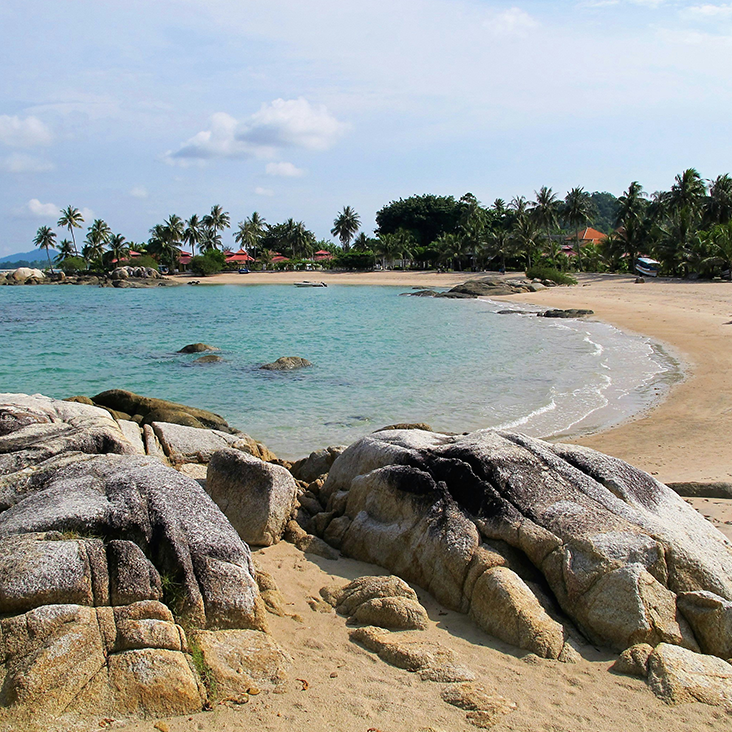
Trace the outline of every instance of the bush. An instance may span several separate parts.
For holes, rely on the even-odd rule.
[[[142,254],[141,256],[132,258],[126,263],[130,266],[137,267],[144,267],[148,268],[157,269],[159,264],[157,260],[148,254]]]
[[[577,280],[571,276],[561,272],[555,268],[536,266],[526,270],[526,276],[530,279],[549,280],[561,285],[577,285]]]
[[[58,267],[67,275],[72,275],[81,271],[85,271],[87,266],[84,258],[71,256],[72,257],[67,257],[59,263]]]
[[[369,251],[360,252],[351,251],[347,252],[341,252],[337,254],[333,261],[333,265],[338,268],[348,269],[363,270],[372,269],[375,264],[375,256],[373,252]]]
[[[191,269],[196,275],[205,276],[218,273],[223,269],[225,262],[225,256],[222,252],[212,249],[207,251],[204,255],[198,255],[192,258],[190,264]]]

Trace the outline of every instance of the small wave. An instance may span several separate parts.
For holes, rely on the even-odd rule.
[[[553,411],[557,408],[557,405],[553,398],[549,403],[516,420],[498,425],[495,429],[513,429],[526,424],[540,415]]]

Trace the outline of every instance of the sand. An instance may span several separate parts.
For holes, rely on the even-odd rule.
[[[376,566],[344,558],[332,561],[304,554],[285,542],[254,552],[255,564],[274,576],[294,618],[268,615],[274,639],[292,658],[287,679],[278,690],[261,684],[261,693],[242,706],[214,704],[212,711],[165,720],[164,727],[169,732],[325,732],[476,732],[465,712],[442,701],[440,694],[447,684],[419,680],[418,675],[389,666],[373,654],[350,641],[344,617],[312,610],[307,603],[308,597],[317,597],[320,588],[336,581],[343,584],[358,576],[385,573]],[[732,728],[732,711],[695,703],[672,708],[656,698],[643,680],[609,672],[616,656],[588,645],[579,647],[583,659],[572,665],[537,658],[484,634],[464,615],[443,609],[423,589],[415,588],[431,619],[422,636],[454,651],[457,663],[470,668],[488,690],[517,704],[517,709],[492,728],[498,732],[613,732],[629,730],[660,732],[709,730],[721,732]],[[155,732],[157,719],[123,726],[126,731]],[[90,719],[89,731],[99,728]]]
[[[468,722],[464,712],[443,702],[439,694],[446,685],[422,680],[417,675],[391,667],[349,639],[344,617],[315,611],[306,602],[324,586],[368,574],[385,574],[380,568],[345,558],[333,562],[303,553],[285,542],[254,552],[255,564],[275,577],[292,617],[269,616],[273,637],[293,660],[282,688],[266,687],[242,707],[215,703],[212,711],[168,720],[151,720],[121,727],[127,730],[175,732],[263,731],[270,732],[467,732],[478,729]],[[510,299],[555,307],[587,307],[594,310],[597,318],[661,342],[684,363],[688,379],[673,389],[668,399],[634,421],[577,441],[619,456],[665,479],[729,481],[732,473],[728,460],[732,407],[732,325],[724,325],[732,318],[731,283],[648,282],[636,285],[630,277],[582,276],[580,287],[555,289]],[[414,587],[431,618],[424,637],[454,651],[457,662],[471,668],[490,691],[518,704],[515,712],[501,719],[494,729],[500,732],[616,732],[622,730],[660,732],[732,729],[732,710],[695,703],[672,708],[656,698],[643,680],[611,673],[614,654],[586,645],[579,647],[582,659],[574,665],[539,659],[484,634],[465,616],[443,609],[424,590]],[[396,284],[402,286],[450,286],[466,279],[466,275],[375,273],[351,275],[308,273],[307,278],[342,284]],[[728,501],[701,498],[687,500],[722,529],[729,531],[732,515]],[[302,279],[302,273],[249,275],[222,275],[207,282],[292,282]],[[90,720],[88,730],[99,729],[97,720]]]

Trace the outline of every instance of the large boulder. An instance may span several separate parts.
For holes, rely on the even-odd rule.
[[[489,430],[454,436],[414,430],[375,433],[354,443],[334,462],[319,497],[331,514],[348,518],[339,540],[342,553],[383,566],[405,579],[425,587],[445,606],[470,613],[487,632],[548,657],[557,657],[568,634],[560,619],[567,615],[589,640],[620,651],[636,643],[671,643],[698,650],[696,637],[702,637],[709,621],[692,612],[679,612],[677,595],[706,590],[727,601],[732,599],[732,544],[678,496],[650,476],[617,459],[581,447],[554,444],[508,432]],[[715,628],[727,626],[715,619]]]
[[[290,469],[294,477],[307,483],[311,483],[324,474],[328,473],[333,462],[346,448],[343,446],[329,446],[329,447],[314,451],[307,456],[293,463]]]
[[[191,630],[206,629],[209,645],[227,647],[229,630],[250,633],[251,664],[269,664],[273,643],[261,638],[267,622],[249,549],[200,485],[154,458],[139,456],[107,411],[88,404],[21,395],[1,395],[0,400],[0,617],[0,720],[22,721],[32,728],[45,729],[52,719],[67,725],[92,714],[113,717],[185,714],[202,709],[208,695],[189,652],[187,637],[174,618]]]
[[[669,704],[689,703],[697,701],[712,705],[732,705],[732,665],[716,657],[702,655],[677,646],[663,643],[658,645],[648,659],[648,681],[655,694]]]
[[[280,466],[264,462],[242,451],[226,448],[214,454],[210,461],[207,474],[206,490],[242,538],[248,544],[268,546],[280,540],[293,510],[298,487],[288,470]]]
[[[294,370],[307,367],[312,366],[311,362],[303,358],[294,356],[279,357],[276,361],[262,365],[260,368],[265,370],[278,371],[285,371]]]

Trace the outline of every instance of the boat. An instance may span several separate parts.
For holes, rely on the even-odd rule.
[[[637,273],[642,276],[657,277],[662,263],[648,257],[639,257],[636,261],[635,268]]]
[[[302,281],[294,283],[295,287],[327,287],[327,284],[323,282],[319,282]]]

